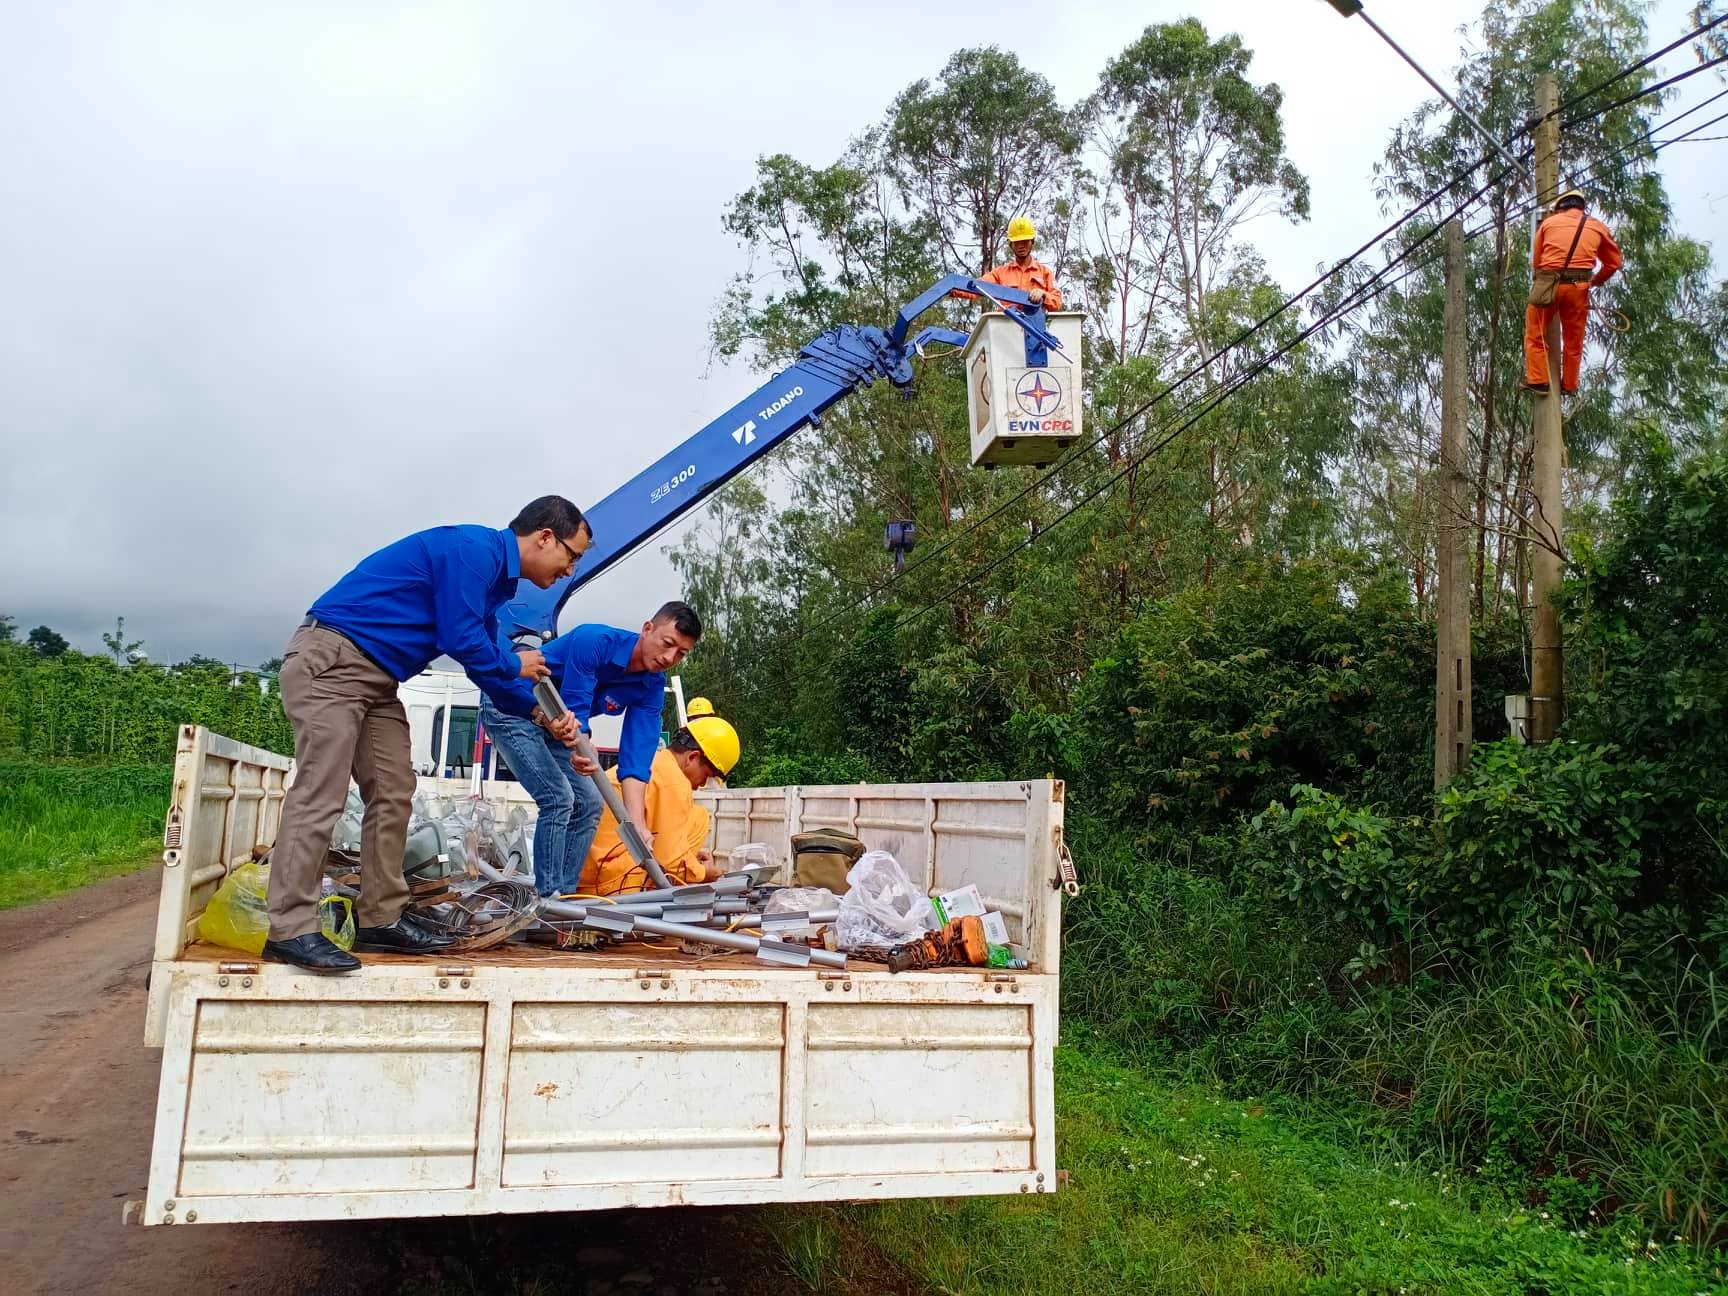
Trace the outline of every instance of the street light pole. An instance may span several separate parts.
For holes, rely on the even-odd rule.
[[[1487,141],[1508,167],[1515,171],[1523,169],[1521,163],[1511,155],[1496,136],[1472,114],[1461,105],[1455,97],[1420,64],[1366,12],[1360,0],[1327,0],[1345,18],[1358,16],[1391,48],[1429,84],[1453,110]]]

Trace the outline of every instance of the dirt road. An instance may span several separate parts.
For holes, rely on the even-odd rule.
[[[54,900],[0,913],[0,1250],[7,1292],[174,1294],[236,1291],[258,1296],[286,1293],[569,1291],[588,1296],[742,1296],[804,1289],[786,1268],[756,1212],[685,1209],[473,1220],[154,1228],[121,1225],[122,1201],[144,1196],[160,1054],[141,1045],[145,979],[155,918],[157,872],[149,869]],[[889,1266],[876,1270],[851,1290],[889,1293],[909,1290]]]

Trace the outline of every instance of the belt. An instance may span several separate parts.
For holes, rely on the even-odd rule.
[[[314,616],[308,615],[302,621],[299,628],[322,629],[343,639],[372,664],[392,679],[394,675],[373,656],[357,643],[348,634],[334,626],[321,621]]]
[[[1572,267],[1557,271],[1558,278],[1561,282],[1574,283],[1589,283],[1594,276],[1592,269],[1588,268],[1577,269]]]

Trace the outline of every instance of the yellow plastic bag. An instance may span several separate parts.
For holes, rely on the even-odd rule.
[[[267,865],[249,861],[236,867],[222,882],[199,918],[198,929],[201,937],[215,944],[253,954],[261,953],[268,934],[269,922],[267,903],[269,870]],[[351,901],[345,896],[327,895],[320,902],[320,926],[323,934],[344,950],[352,948],[355,932]]]

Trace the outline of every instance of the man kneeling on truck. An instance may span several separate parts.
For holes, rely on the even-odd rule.
[[[740,754],[739,738],[731,725],[715,715],[692,717],[654,757],[646,794],[647,823],[652,832],[652,851],[674,886],[716,880],[722,874],[705,845],[710,827],[710,812],[694,803],[693,792],[713,778],[726,776],[736,764]],[[579,895],[603,895],[642,890],[649,884],[645,871],[632,861],[618,831],[617,822],[609,810],[604,813],[581,876]]]
[[[668,601],[637,632],[601,625],[582,625],[543,645],[544,659],[563,700],[585,732],[594,715],[622,716],[616,777],[624,806],[646,837],[651,833],[645,799],[654,755],[660,741],[665,672],[683,661],[702,635],[701,619],[686,602]],[[519,705],[515,716],[491,701],[481,703],[480,719],[523,787],[536,799],[538,813],[533,845],[534,882],[542,897],[573,893],[602,815],[602,801],[592,777],[600,768],[567,750],[565,735],[541,731],[519,716],[533,701],[531,687],[519,681],[510,687]]]
[[[570,575],[592,539],[591,528],[576,505],[560,496],[544,496],[528,504],[504,531],[471,525],[439,527],[417,533],[369,555],[315,602],[286,649],[279,678],[283,704],[294,730],[296,775],[286,797],[270,867],[268,956],[318,972],[347,972],[361,965],[319,931],[320,880],[333,826],[342,812],[351,773],[365,802],[355,949],[430,954],[450,944],[405,913],[410,894],[403,875],[405,838],[415,786],[408,721],[396,689],[444,653],[458,661],[472,680],[501,707],[529,718],[535,708],[509,687],[515,680],[544,677],[548,669],[540,652],[510,653],[497,644],[496,610],[512,597],[522,577],[543,589]],[[575,722],[568,717],[554,731],[573,739]]]

